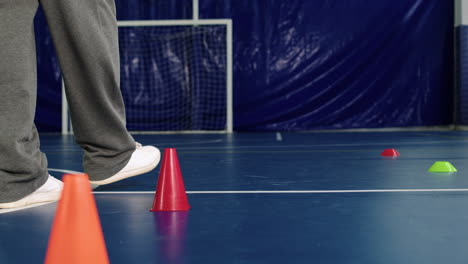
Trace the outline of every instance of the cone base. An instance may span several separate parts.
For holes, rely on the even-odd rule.
[[[401,155],[394,149],[385,149],[381,154],[381,156],[386,157],[397,157]]]
[[[442,161],[436,161],[428,170],[429,172],[442,173],[456,172],[457,170],[450,162]]]
[[[149,210],[152,212],[174,212],[189,211],[190,209],[190,207],[186,208],[182,208],[174,209],[161,209],[153,208]]]

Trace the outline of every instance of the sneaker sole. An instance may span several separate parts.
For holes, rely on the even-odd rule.
[[[61,192],[48,192],[46,193],[38,193],[33,196],[26,199],[26,198],[21,199],[15,202],[8,203],[4,203],[0,204],[0,209],[9,209],[23,207],[35,204],[59,201]]]
[[[160,152],[157,158],[153,163],[149,164],[146,166],[131,170],[120,173],[117,174],[107,179],[99,181],[91,181],[89,182],[93,185],[104,185],[112,183],[128,178],[140,175],[150,171],[154,169],[159,164],[161,157]]]

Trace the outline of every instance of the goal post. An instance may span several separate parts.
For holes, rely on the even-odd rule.
[[[232,19],[199,19],[195,15],[193,20],[154,20],[132,21],[118,21],[119,33],[119,41],[121,52],[121,87],[126,105],[127,119],[127,125],[131,133],[186,132],[216,132],[231,133],[233,129],[233,105],[232,101],[233,69],[233,56]],[[62,134],[68,134],[72,133],[66,100],[63,100],[62,115]],[[132,52],[142,53],[132,55]]]

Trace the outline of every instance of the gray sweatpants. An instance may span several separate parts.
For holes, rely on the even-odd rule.
[[[65,81],[67,94],[76,141],[84,149],[83,168],[93,181],[107,178],[119,171],[126,165],[135,147],[135,141],[126,130],[124,107],[119,85],[119,59],[114,0],[39,0],[44,10],[58,56]],[[15,201],[33,192],[47,180],[47,161],[45,155],[40,151],[38,133],[33,122],[36,104],[36,62],[33,20],[39,4],[37,0],[0,0],[0,203]]]

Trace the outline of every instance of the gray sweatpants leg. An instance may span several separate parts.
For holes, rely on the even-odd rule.
[[[135,142],[125,128],[124,108],[119,86],[119,63],[114,2],[109,0],[42,0],[42,4],[52,33],[67,87],[67,95],[70,105],[76,140],[85,152],[83,165],[92,180],[102,180],[114,174],[126,165],[135,147]],[[40,152],[38,134],[33,122],[34,118],[36,97],[36,63],[33,21],[38,5],[38,0],[0,0],[0,203],[15,201],[31,193],[42,185],[47,179],[47,161],[45,155]]]
[[[112,176],[124,167],[135,149],[135,142],[126,129],[124,105],[120,89],[120,69],[115,5],[114,0],[39,0],[45,12],[65,81],[67,98],[70,105],[71,118],[77,143],[82,147],[85,153],[83,163],[85,171],[92,180],[101,180]]]
[[[36,59],[33,21],[38,5],[37,0],[0,0],[0,203],[15,201],[29,194],[41,186],[47,179],[47,161],[44,154],[39,151],[39,142],[37,130],[33,124],[36,100]]]

